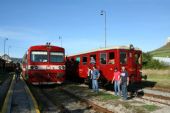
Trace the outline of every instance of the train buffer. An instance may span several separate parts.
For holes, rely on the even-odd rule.
[[[6,97],[5,100],[4,104],[3,105],[2,112],[7,113],[40,113],[38,107],[38,106],[34,98],[26,84],[23,79],[17,81],[16,82],[15,77],[14,77],[12,81]]]

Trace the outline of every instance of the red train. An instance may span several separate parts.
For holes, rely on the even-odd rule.
[[[119,46],[107,48],[102,48],[90,51],[77,54],[68,56],[67,59],[67,65],[66,63],[67,68],[68,78],[70,79],[74,79],[81,78],[85,80],[87,80],[88,67],[95,63],[101,74],[101,78],[102,82],[107,83],[112,80],[114,71],[114,68],[117,67],[120,71],[122,66],[125,66],[129,74],[130,81],[134,83],[135,82],[140,82],[142,78],[141,76],[142,62],[142,51],[138,48],[134,48],[133,45],[129,45],[131,46]]]
[[[24,55],[22,63],[22,75],[24,79],[31,83],[35,85],[48,84],[61,84],[65,79],[65,52],[64,48],[50,45],[50,43],[45,44],[47,45],[39,45],[30,47],[25,55]]]

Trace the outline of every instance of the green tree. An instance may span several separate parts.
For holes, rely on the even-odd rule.
[[[142,61],[143,67],[143,68],[150,69],[157,69],[166,68],[167,67],[163,62],[159,62],[159,61],[152,58],[152,54],[151,56],[150,53],[143,53],[142,57],[143,59],[143,63]]]

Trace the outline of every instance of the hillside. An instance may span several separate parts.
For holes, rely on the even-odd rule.
[[[163,46],[155,50],[150,52],[150,54],[154,56],[155,57],[169,57],[170,59],[170,42],[167,42],[166,45]]]
[[[20,64],[22,61],[22,59],[20,58],[11,58],[11,60],[15,63],[19,62]]]

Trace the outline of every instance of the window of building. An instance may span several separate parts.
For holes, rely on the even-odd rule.
[[[100,56],[100,63],[102,64],[106,64],[106,53],[101,53]]]
[[[111,64],[114,64],[115,62],[115,56],[114,52],[110,52],[109,55],[109,62],[107,63]]]
[[[126,52],[120,52],[120,64],[126,64],[127,62],[127,57]]]
[[[83,64],[87,64],[87,57],[83,57],[82,62]]]

